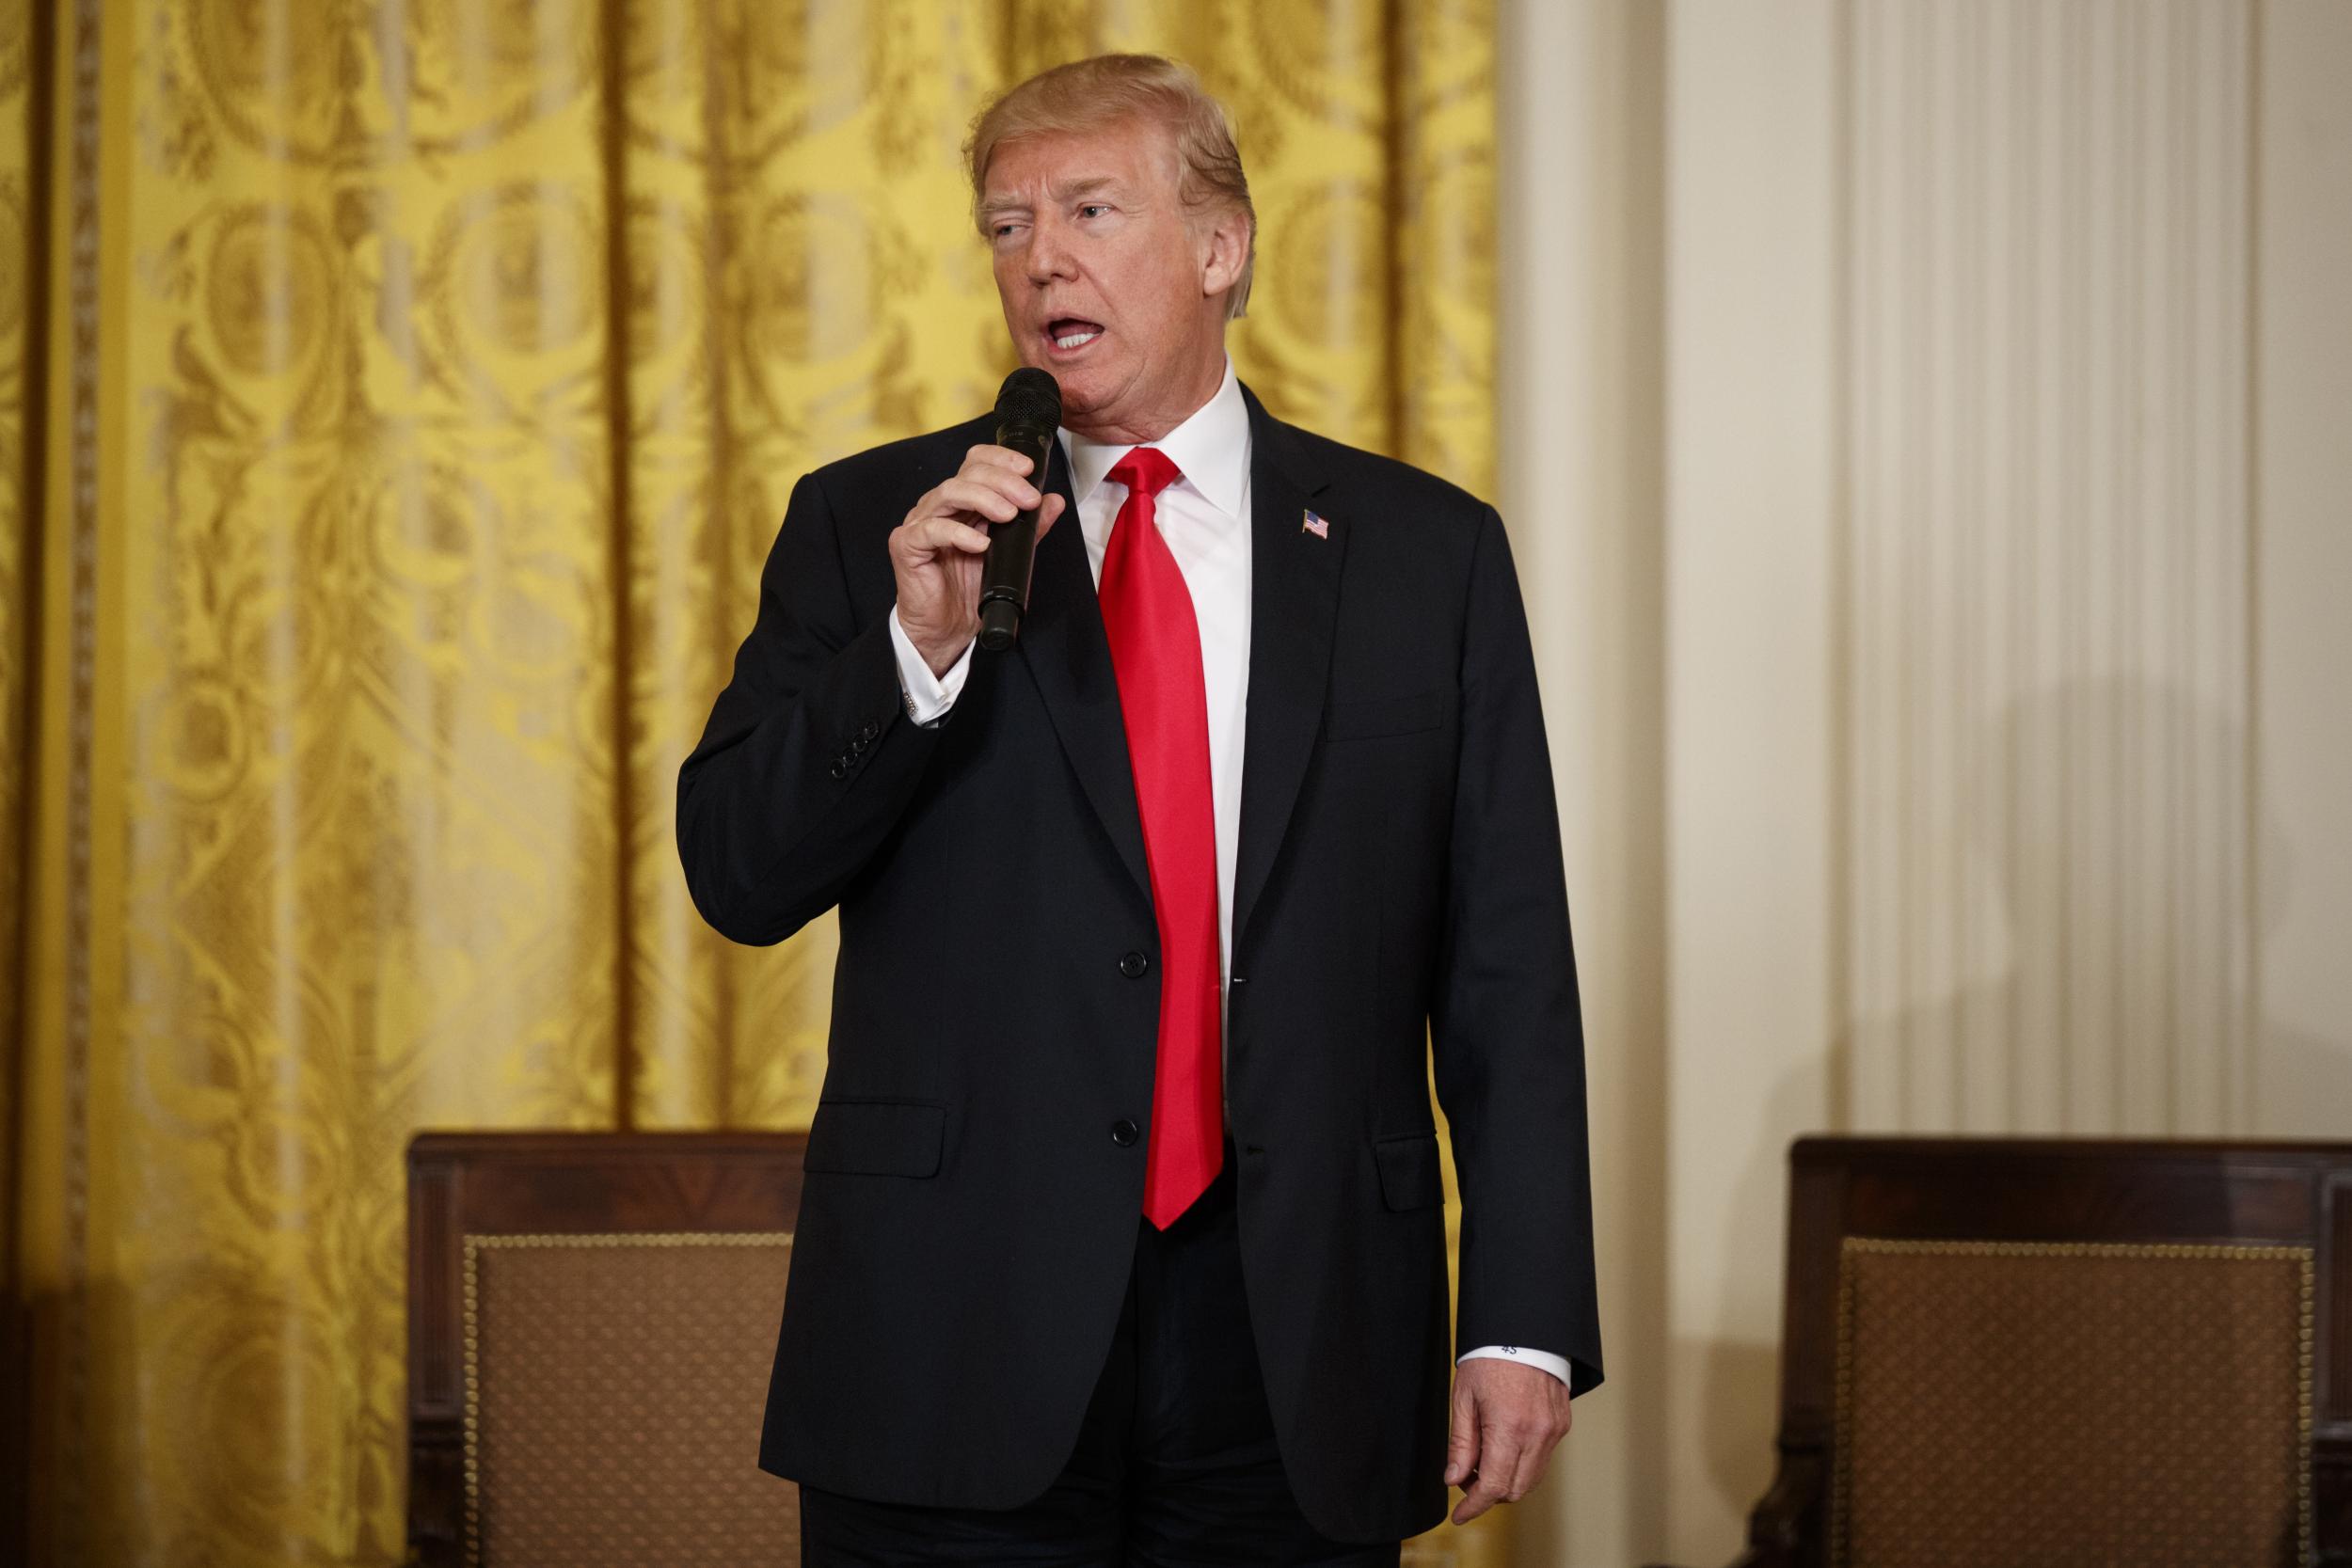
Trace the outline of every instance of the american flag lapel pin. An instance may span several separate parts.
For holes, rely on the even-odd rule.
[[[1302,526],[1302,531],[1311,533],[1320,539],[1327,539],[1329,524],[1327,520],[1311,509],[1305,512]]]

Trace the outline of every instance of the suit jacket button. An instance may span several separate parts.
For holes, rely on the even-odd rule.
[[[879,734],[879,725],[877,721],[869,720],[860,733],[859,739],[869,742]]]
[[[845,777],[848,770],[846,759],[835,758],[831,768],[831,773],[834,778],[838,779]]]
[[[1140,978],[1149,969],[1149,960],[1142,952],[1130,950],[1119,961],[1120,972],[1128,978]]]
[[[1139,1129],[1135,1121],[1125,1118],[1120,1118],[1111,1124],[1110,1134],[1114,1142],[1122,1148],[1133,1146],[1138,1138]]]

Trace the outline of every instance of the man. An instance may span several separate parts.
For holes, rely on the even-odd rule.
[[[734,940],[772,943],[837,905],[840,929],[830,1044],[759,1457],[800,1483],[807,1562],[1380,1562],[1444,1514],[1448,1484],[1466,1487],[1457,1521],[1527,1492],[1600,1369],[1591,1248],[1581,1037],[1555,808],[1528,635],[1502,529],[1493,510],[1439,480],[1278,422],[1232,376],[1222,335],[1248,291],[1255,222],[1228,120],[1185,68],[1152,56],[1105,56],[1055,69],[1014,88],[977,119],[969,154],[977,210],[1017,354],[1062,387],[1063,438],[1040,476],[980,419],[832,464],[800,480],[764,574],[758,617],[678,785],[680,855],[698,909]],[[983,527],[1033,505],[1041,524],[1029,610],[1013,650],[975,648]],[[1449,1337],[1441,1176],[1426,1077],[1431,1045],[1463,1197],[1458,1334]]]

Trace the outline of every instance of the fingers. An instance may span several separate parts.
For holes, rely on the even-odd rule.
[[[932,518],[948,517],[961,524],[983,518],[998,523],[1011,521],[1023,509],[1039,508],[1042,526],[1044,496],[1025,477],[1031,466],[1029,458],[1006,447],[983,445],[971,448],[959,472],[923,496],[902,524],[904,530]]]
[[[910,553],[917,556],[945,554],[953,551],[982,553],[989,548],[990,536],[986,530],[945,516],[911,520],[901,531]]]
[[[1524,1489],[1513,1490],[1524,1444],[1516,1428],[1500,1422],[1483,1422],[1479,1439],[1479,1463],[1465,1496],[1451,1516],[1456,1525],[1467,1523],[1498,1502],[1518,1500]]]
[[[925,511],[956,511],[978,514],[997,522],[1009,522],[1024,508],[1039,505],[1039,495],[1026,482],[998,469],[987,469],[947,480],[933,492],[934,501]]]
[[[1464,1486],[1478,1465],[1480,1454],[1476,1397],[1458,1381],[1453,1394],[1445,1481],[1448,1486]]]
[[[1466,1494],[1453,1513],[1454,1523],[1463,1525],[1497,1503],[1521,1501],[1541,1478],[1552,1450],[1566,1429],[1565,1398],[1537,1402],[1464,1399],[1457,1385],[1447,1476],[1448,1484],[1467,1484]],[[1475,1429],[1465,1436],[1462,1423],[1467,1410],[1475,1412]]]
[[[989,548],[991,536],[987,530],[961,521],[954,515],[940,515],[912,518],[901,529],[904,546],[914,555],[934,555],[952,550],[977,554]],[[1039,513],[1039,540],[1042,539],[1066,508],[1064,499],[1057,494],[1046,496]]]
[[[1559,1438],[1548,1425],[1534,1433],[1518,1449],[1509,1482],[1504,1490],[1504,1500],[1518,1501],[1532,1491],[1547,1467],[1549,1456]]]
[[[1034,465],[1025,454],[1001,446],[980,445],[970,449],[957,477],[989,485],[1015,498],[1023,508],[1040,505],[1039,491],[1027,481]]]
[[[976,464],[1003,467],[1017,476],[1025,476],[1030,472],[1033,464],[1025,454],[1005,446],[983,443],[968,448],[963,467],[967,470]]]

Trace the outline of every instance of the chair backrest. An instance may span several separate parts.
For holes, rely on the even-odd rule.
[[[804,1134],[517,1132],[419,1133],[408,1148],[410,1529],[412,1558],[421,1564],[491,1568],[798,1564],[797,1492],[755,1466],[759,1432],[799,1203]]]
[[[1906,1568],[1974,1562],[2036,1568],[2130,1562],[2137,1568],[2283,1568],[2352,1561],[2352,1145],[1812,1137],[1793,1148],[1780,1433],[1785,1487],[1817,1496],[1801,1559],[1838,1568]]]

